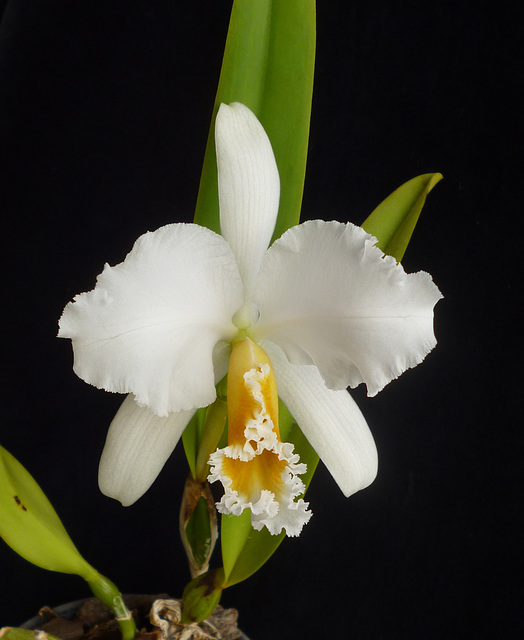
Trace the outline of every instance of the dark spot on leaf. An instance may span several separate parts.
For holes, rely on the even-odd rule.
[[[14,499],[16,503],[23,511],[27,511],[27,509],[25,505],[21,502],[20,498],[16,495],[15,494]]]

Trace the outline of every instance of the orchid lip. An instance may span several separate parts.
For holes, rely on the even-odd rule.
[[[298,476],[304,474],[308,468],[299,459],[299,455],[294,453],[292,444],[280,441],[278,422],[278,397],[275,376],[270,360],[264,350],[246,337],[233,343],[228,376],[228,446],[212,453],[209,460],[210,473],[208,478],[210,482],[221,481],[225,492],[217,507],[220,513],[239,515],[245,509],[250,508],[252,513],[251,524],[258,531],[265,525],[273,536],[285,529],[288,535],[298,535],[311,516],[308,506],[300,497],[305,491],[305,486]]]

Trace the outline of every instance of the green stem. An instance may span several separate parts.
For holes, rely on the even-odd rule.
[[[224,429],[227,417],[227,403],[218,396],[214,403],[208,407],[206,414],[205,423],[198,451],[195,472],[195,480],[201,482],[205,482],[209,473],[208,462],[210,454],[214,452],[217,447]]]
[[[122,636],[122,640],[134,640],[137,634],[136,626],[132,614],[125,605],[122,595],[114,583],[100,574],[96,578],[88,583],[95,597],[108,607],[114,615],[119,626]]]

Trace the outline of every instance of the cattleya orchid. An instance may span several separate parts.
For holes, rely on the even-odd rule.
[[[217,506],[222,513],[239,514],[249,507],[253,528],[298,535],[312,514],[301,497],[305,488],[299,476],[306,470],[290,443],[281,442],[278,425],[278,401],[280,397],[346,496],[370,485],[377,473],[377,452],[369,427],[346,388],[365,383],[371,397],[408,368],[419,364],[436,343],[433,331],[433,307],[442,296],[428,273],[406,274],[402,266],[375,246],[377,240],[353,224],[315,220],[292,227],[269,247],[276,222],[279,202],[279,177],[271,144],[261,124],[244,104],[221,105],[215,122],[221,235],[194,224],[173,223],[141,236],[123,262],[113,268],[106,265],[93,291],[76,296],[61,316],[59,336],[73,339],[75,372],[87,382],[105,390],[129,394],[111,424],[100,465],[99,483],[103,492],[129,506],[151,486],[197,409],[210,405],[216,398],[216,384],[228,374],[228,445],[210,455],[210,481],[220,480],[226,492]]]

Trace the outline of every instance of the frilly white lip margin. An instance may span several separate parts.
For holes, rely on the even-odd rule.
[[[300,461],[299,454],[293,453],[294,445],[280,441],[277,437],[272,420],[266,409],[260,383],[269,375],[270,369],[269,365],[265,364],[244,373],[244,380],[259,408],[251,419],[247,420],[244,435],[246,439],[244,446],[236,444],[230,445],[211,454],[209,461],[210,467],[209,482],[220,481],[224,488],[224,494],[216,506],[219,513],[239,515],[248,507],[251,511],[251,523],[254,529],[261,530],[265,525],[272,535],[278,535],[284,528],[288,536],[298,536],[313,514],[308,509],[309,504],[302,499],[294,500],[305,492],[305,486],[298,476],[306,472],[308,466]],[[240,491],[234,488],[235,482],[227,469],[229,460],[237,460],[247,465],[265,452],[275,457],[273,464],[284,463],[281,470],[273,479],[271,490],[255,482],[251,491]],[[256,468],[254,468],[252,479],[256,476]]]
[[[212,454],[209,461],[211,467],[208,479],[211,483],[220,480],[226,492],[216,506],[219,513],[239,515],[247,508],[251,509],[251,523],[254,529],[259,530],[266,526],[272,535],[278,535],[284,528],[288,536],[298,536],[302,530],[303,526],[310,520],[312,513],[308,508],[309,504],[302,499],[294,500],[305,492],[305,485],[296,475],[305,473],[306,465],[299,462],[299,454],[293,454],[293,444],[279,442],[270,450],[280,461],[284,459],[287,463],[281,475],[278,494],[267,489],[261,489],[258,496],[242,496],[232,488],[233,480],[224,471],[224,458],[232,458],[229,450],[234,447],[227,447]]]

